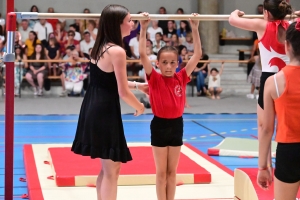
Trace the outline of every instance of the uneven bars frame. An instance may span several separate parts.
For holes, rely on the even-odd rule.
[[[27,12],[16,12],[17,18],[18,19],[97,19],[102,15],[100,14],[96,14],[74,13],[49,13]],[[200,15],[196,16],[184,14],[183,15],[175,14],[149,14],[150,19],[155,20],[187,20],[191,18],[198,20],[205,21],[228,21],[230,15],[222,15],[224,14],[216,15]],[[131,14],[132,21],[133,20],[147,20],[147,17],[143,16],[140,14]],[[244,18],[259,18],[263,19],[263,15],[245,15],[241,17]],[[291,16],[289,15],[285,18],[294,18],[298,17],[297,15],[293,15]]]

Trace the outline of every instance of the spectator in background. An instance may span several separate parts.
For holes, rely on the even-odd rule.
[[[177,34],[181,42],[182,43],[186,41],[186,37],[187,33],[190,33],[191,31],[190,25],[189,25],[188,21],[184,20],[182,20],[181,22],[180,20],[180,25],[178,29],[177,30]]]
[[[79,21],[79,29],[78,33],[79,31],[82,36],[83,34],[83,33],[88,27],[88,20],[84,19],[80,20]],[[83,13],[87,13],[85,14],[91,13],[89,9],[87,8],[86,7],[83,11]]]
[[[194,47],[192,33],[190,32],[186,34],[186,37],[185,42],[182,43],[183,45],[187,47],[188,52],[189,56],[192,56],[194,52]]]
[[[59,52],[60,46],[55,37],[54,33],[50,33],[49,35],[49,39],[48,44],[45,49],[46,54],[46,58],[49,60],[58,60],[60,57],[60,50]],[[56,76],[57,74],[58,63],[56,62],[49,62],[48,65],[49,70],[48,68],[49,75],[52,75],[52,70],[53,72],[53,76]]]
[[[6,19],[2,18],[1,12],[0,14],[0,36],[4,36],[5,24],[5,20]]]
[[[163,36],[159,31],[158,33],[156,33],[155,37],[155,41],[153,43],[153,52],[156,56],[158,52],[162,47],[166,46],[166,43],[162,40]]]
[[[28,39],[25,42],[25,48],[26,56],[29,57],[34,53],[34,50],[36,45],[41,43],[41,42],[38,38],[36,32],[32,31],[30,31]]]
[[[93,47],[95,43],[95,40],[91,40],[90,32],[89,31],[85,31],[84,34],[83,39],[80,43],[80,47],[81,53],[80,51],[81,57],[84,57],[89,58],[89,49]]]
[[[179,45],[178,48],[178,53],[182,60],[188,60],[189,58],[188,54],[187,53],[187,48],[183,45]]]
[[[168,28],[168,21],[166,20],[159,20],[158,22],[158,26],[162,28],[162,30],[164,30]],[[159,10],[159,14],[167,14],[166,8],[164,7],[160,7]]]
[[[65,75],[65,86],[68,93],[70,94],[72,93],[76,95],[81,93],[83,88],[83,80],[88,76],[84,73],[86,68],[88,64],[79,62],[79,55],[78,51],[74,50],[73,50],[69,59],[69,62],[66,63],[62,65],[63,70]]]
[[[214,68],[210,69],[210,65],[208,63],[208,76],[209,80],[208,84],[208,88],[211,95],[211,99],[220,99],[220,95],[222,91],[221,82],[221,76],[223,72],[224,64],[224,60],[221,65],[221,67],[220,72],[218,69]]]
[[[93,20],[89,20],[88,23],[87,29],[84,31],[82,35],[84,35],[84,32],[88,31],[90,34],[91,40],[95,41],[96,40],[97,32],[98,34],[98,29],[96,27],[96,22]]]
[[[16,45],[15,48],[15,65],[14,63],[15,68],[14,72],[15,76],[14,80],[15,86],[15,93],[14,91],[15,96],[19,96],[20,92],[20,85],[22,81],[25,69],[29,68],[28,67],[28,63],[23,61],[26,60],[27,60],[27,56],[25,55],[24,50],[21,45]]]
[[[259,4],[257,7],[256,13],[259,15],[263,15],[263,11],[264,9],[262,4]],[[253,33],[252,36],[252,40],[253,42],[258,39],[257,34],[256,32],[251,32]]]
[[[177,34],[172,34],[171,39],[170,43],[171,41],[171,46],[176,47],[177,48],[180,44],[179,38]]]
[[[207,78],[208,70],[208,62],[204,63],[201,63],[199,62],[194,70],[193,75],[194,76],[196,76],[197,95],[198,96],[205,95],[209,96],[210,95],[206,88],[205,81],[206,76]],[[204,49],[202,47],[202,55],[200,61],[207,61],[209,60],[209,56],[205,53]]]
[[[34,29],[35,24],[38,22],[38,19],[30,19],[29,22],[29,27],[32,29]],[[38,7],[35,5],[34,5],[30,8],[30,12],[39,12]]]
[[[62,57],[65,53],[65,46],[64,44],[67,39],[67,33],[63,28],[63,24],[59,21],[58,23],[57,21],[56,27],[54,31],[54,34],[56,38],[57,43],[58,42],[60,46],[60,51]]]
[[[27,39],[28,39],[30,31],[32,31],[32,28],[29,27],[29,21],[26,19],[22,19],[20,27],[19,26],[18,30],[21,35],[21,40],[24,44]]]
[[[129,43],[129,44],[131,51],[132,58],[137,59],[139,59],[139,42],[140,32],[138,32],[136,36],[137,37],[132,38]]]
[[[74,38],[75,40],[80,41],[81,40],[81,36],[80,32],[77,32],[76,30],[76,26],[74,26],[73,24],[69,26],[69,31],[73,31],[75,35]],[[68,39],[67,37],[66,40]]]
[[[184,10],[182,8],[178,8],[176,12],[176,14],[183,15],[184,14]],[[178,29],[179,29],[180,25],[180,20],[175,20],[175,28]]]
[[[56,24],[57,24],[59,20],[57,19],[47,19],[46,21],[52,25],[52,29],[55,30],[56,28]],[[49,7],[48,9],[48,13],[54,13],[54,8],[53,7]]]
[[[175,28],[174,27],[175,22],[174,20],[170,20],[168,21],[167,22],[167,28],[165,29],[163,29],[163,39],[166,43],[167,42],[171,41],[171,38],[173,34],[177,34],[177,32]]]
[[[44,19],[40,19],[34,26],[34,30],[37,34],[39,39],[45,47],[46,45],[46,44],[48,40],[49,33],[52,33],[53,31],[52,25],[49,23]]]
[[[72,31],[78,32],[80,35],[80,20],[79,19],[75,19],[73,24],[70,24],[69,29],[71,26],[75,29]]]
[[[25,77],[28,82],[32,87],[34,92],[34,95],[42,96],[43,94],[43,89],[44,81],[46,78],[48,73],[47,72],[47,63],[43,62],[46,58],[44,49],[42,45],[43,44],[36,44],[34,53],[29,57],[29,60],[41,60],[41,62],[33,62],[28,64],[29,66],[29,70],[26,74]],[[37,87],[36,85],[35,81],[37,81],[38,85]]]
[[[80,49],[79,41],[74,39],[75,35],[75,32],[71,30],[69,30],[68,33],[68,37],[64,44],[65,48],[69,47],[67,46],[72,46],[72,44],[79,53]]]
[[[163,33],[162,27],[161,29],[158,25],[158,21],[156,20],[152,20],[151,22],[152,26],[148,27],[147,32],[148,34],[148,38],[153,42],[155,41],[155,37],[156,33],[160,32],[162,35]]]

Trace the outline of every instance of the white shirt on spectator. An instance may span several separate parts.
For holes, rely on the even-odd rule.
[[[25,30],[20,26],[18,30],[21,35],[21,40],[24,44],[27,38],[28,40],[29,36],[29,32],[33,30],[28,26],[26,30]]]
[[[132,47],[133,47],[133,52],[138,58],[139,56],[139,40],[138,42],[137,37],[135,37],[131,39],[129,43],[129,46]]]
[[[92,48],[93,48],[95,42],[94,40],[90,40],[90,42],[88,43],[84,40],[83,39],[80,43],[80,50],[84,53],[89,54],[89,49]]]
[[[162,28],[158,27],[157,29],[152,28],[154,27],[149,27],[147,30],[147,31],[149,34],[149,38],[153,43],[155,41],[155,37],[156,33],[160,32],[163,36],[163,32]]]
[[[49,33],[52,33],[53,31],[52,25],[46,21],[44,26],[41,25],[40,22],[37,22],[34,26],[34,31],[37,32],[38,38],[40,41],[44,40],[48,40]],[[47,28],[47,32],[46,30]]]

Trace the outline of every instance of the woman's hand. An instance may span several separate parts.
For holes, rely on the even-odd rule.
[[[268,168],[268,169],[259,170],[258,172],[257,179],[257,183],[259,186],[260,187],[264,190],[268,190],[271,185],[273,180],[272,175],[272,168]]]
[[[144,113],[145,109],[145,108],[143,103],[140,103],[141,105],[139,109],[138,108],[134,114],[134,116],[138,116]]]
[[[151,20],[150,19],[149,14],[150,13],[144,12],[140,14],[143,15],[145,17],[147,17],[147,20],[140,20],[140,22],[141,28],[146,29],[147,29]]]
[[[193,17],[191,17],[190,19],[189,17],[190,24],[192,29],[198,29],[199,25],[199,20],[193,19]],[[195,17],[198,16],[198,13],[193,13],[191,14]]]
[[[149,95],[149,87],[147,83],[142,83],[138,84],[138,89],[142,92],[148,95]]]

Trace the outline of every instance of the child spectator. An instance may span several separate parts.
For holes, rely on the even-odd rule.
[[[260,57],[259,53],[253,57],[255,63],[250,73],[247,81],[251,83],[251,87],[250,94],[247,94],[247,98],[253,99],[255,98],[254,93],[255,89],[258,89],[259,92],[260,82],[260,78],[262,73],[262,69]],[[257,93],[256,98],[258,101],[259,95]]]
[[[25,55],[24,50],[21,45],[16,45],[15,48],[15,68],[14,72],[15,76],[14,80],[15,86],[15,93],[14,91],[15,96],[19,96],[20,92],[20,85],[22,81],[25,69],[29,68],[28,67],[28,63],[23,61],[27,60],[27,56]]]
[[[46,53],[46,56],[48,60],[58,60],[60,57],[60,46],[55,37],[54,33],[50,33],[49,36],[49,40],[48,44],[45,49]],[[54,62],[49,62],[48,65],[49,71],[49,75],[51,75],[52,74],[51,70],[52,72],[53,70],[53,74],[55,76],[57,75],[57,71],[58,63]]]
[[[210,65],[208,63],[208,73],[209,81],[208,85],[209,91],[211,95],[211,99],[216,99],[214,98],[220,99],[220,95],[222,91],[221,84],[221,76],[223,72],[224,65],[224,61],[223,61],[221,66],[220,73],[218,69],[214,68],[210,69]]]

